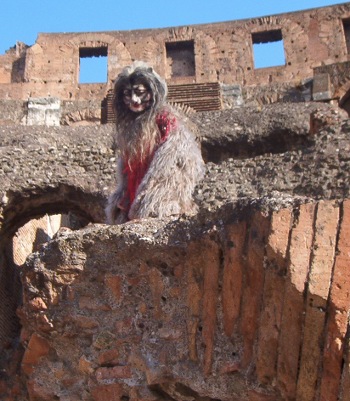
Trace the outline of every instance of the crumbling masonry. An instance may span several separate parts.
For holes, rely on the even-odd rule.
[[[349,96],[350,2],[336,6],[232,22],[140,31],[60,34],[40,34],[33,47],[20,43],[0,57],[0,232],[0,399],[6,401],[174,401],[293,401],[350,401],[350,241],[350,143]],[[113,115],[110,90],[117,74],[135,59],[147,60],[168,82],[170,100],[186,111],[195,127],[206,164],[206,176],[195,192],[199,215],[175,219],[135,221],[121,226],[105,226],[103,207],[114,184]],[[255,69],[254,45],[283,42],[284,65]],[[79,83],[80,61],[92,57],[107,58],[106,81],[98,83]],[[63,225],[51,240],[56,225]]]

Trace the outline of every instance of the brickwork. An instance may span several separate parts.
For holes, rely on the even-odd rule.
[[[259,104],[273,103],[279,101],[306,101],[313,93],[303,93],[305,84],[316,78],[320,68],[326,69],[331,89],[323,100],[340,100],[343,104],[349,89],[349,75],[346,66],[349,61],[348,51],[350,7],[349,3],[304,11],[236,21],[189,26],[146,30],[53,34],[39,34],[36,43],[29,47],[20,43],[0,57],[0,98],[27,102],[29,98],[56,98],[63,102],[78,102],[90,100],[97,103],[91,113],[97,116],[101,111],[101,102],[106,98],[114,80],[123,67],[138,59],[147,61],[173,86],[221,83],[223,89],[227,86],[238,85],[243,91],[243,98],[238,101],[234,98],[221,103],[221,107],[234,107],[241,104],[242,100]],[[107,54],[107,82],[86,84],[79,83],[79,62],[81,55]],[[275,41],[280,38],[283,42],[285,60],[284,65],[264,68],[254,68],[254,44]],[[82,114],[81,119],[94,123],[100,122],[101,118],[93,121]],[[68,114],[62,102],[63,119]],[[319,99],[318,93],[314,93],[314,100]],[[342,75],[333,72],[340,69]],[[184,64],[187,70],[182,71]],[[182,101],[191,100],[186,97]]]
[[[349,113],[349,83],[350,3],[331,7],[225,23],[127,32],[40,34],[36,43],[29,47],[20,43],[0,57],[0,180],[0,399],[8,401],[167,401],[283,401],[350,401],[349,259],[350,123],[346,112],[326,103],[338,103]],[[206,175],[194,194],[200,213],[192,218],[136,221],[116,228],[93,223],[104,223],[104,202],[114,186],[115,159],[112,124],[95,125],[112,121],[110,95],[113,80],[122,68],[136,58],[150,62],[168,81],[170,99],[188,109],[189,123],[197,135],[206,164]],[[44,226],[34,218],[59,213],[73,213],[83,230],[60,229],[56,238],[40,247],[32,246]],[[283,38],[286,66],[254,69],[253,44]],[[79,57],[97,54],[108,55],[108,79],[106,83],[79,84]],[[30,106],[50,104],[53,97],[57,99],[54,122],[71,127],[48,127],[44,117],[28,116]],[[22,271],[23,294],[18,278],[18,267],[34,249]],[[28,127],[28,120],[45,125]],[[16,231],[31,219],[30,225]]]
[[[162,394],[180,401],[191,394],[194,400],[208,399],[235,400],[345,400],[350,390],[346,376],[348,372],[347,357],[347,314],[349,310],[349,295],[346,268],[349,262],[347,234],[349,200],[342,202],[323,201],[273,210],[266,206],[263,211],[251,206],[241,209],[242,220],[231,222],[233,208],[223,215],[211,216],[211,223],[198,227],[196,222],[189,226],[178,220],[171,228],[156,220],[142,225],[136,223],[122,228],[96,227],[70,236],[69,246],[64,238],[58,238],[50,247],[50,261],[38,264],[35,256],[26,268],[25,291],[26,303],[20,311],[26,349],[22,363],[22,374],[30,385],[30,400],[60,398],[66,393],[71,401],[76,399],[100,401],[108,398],[140,400],[160,400]],[[54,282],[49,278],[53,268],[56,273]]]

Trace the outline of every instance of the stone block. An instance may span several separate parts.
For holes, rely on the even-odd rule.
[[[29,98],[28,102],[28,106],[27,125],[37,125],[56,126],[60,126],[61,108],[61,103],[59,99],[55,98]]]
[[[123,389],[121,384],[115,383],[116,384],[112,384],[100,385],[94,388],[91,393],[94,401],[119,401],[121,398],[123,394]]]
[[[261,305],[263,293],[264,281],[264,262],[265,248],[270,225],[269,216],[265,216],[262,212],[257,212],[253,214],[249,223],[250,227],[248,239],[246,247],[247,251],[244,265],[243,288],[241,312],[239,330],[243,338],[244,344],[244,348],[242,358],[242,367],[245,368],[252,363],[254,350],[254,344],[257,337],[260,320]]]
[[[48,354],[50,349],[50,346],[47,340],[43,337],[36,333],[33,333],[30,339],[26,350],[24,354],[21,367],[23,371],[27,374],[31,373],[35,365],[39,362],[40,358]]]
[[[117,379],[128,379],[132,377],[132,373],[130,367],[128,366],[113,366],[115,367],[108,368],[102,367],[97,369],[96,372],[96,378],[98,382],[109,381]]]
[[[118,303],[121,299],[122,293],[121,291],[122,279],[120,276],[114,276],[108,275],[110,276],[106,276],[105,281],[107,286],[110,290]]]
[[[312,95],[313,100],[318,101],[323,101],[332,99],[332,91],[330,77],[328,73],[324,73],[322,74],[318,74],[314,76],[313,84]]]

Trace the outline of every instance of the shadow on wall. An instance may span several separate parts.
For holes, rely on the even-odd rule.
[[[36,193],[32,196],[25,194],[12,195],[5,209],[0,248],[0,373],[11,361],[12,365],[18,363],[13,359],[13,355],[20,350],[19,343],[20,326],[16,311],[22,300],[22,289],[19,278],[27,256],[34,252],[40,251],[42,245],[54,237],[58,230],[65,228],[71,230],[77,230],[93,222],[102,222],[98,216],[103,215],[103,201],[92,194],[81,194],[79,190],[74,188],[62,188],[55,193],[51,188],[51,193],[43,191],[42,197]],[[94,208],[94,213],[90,213],[89,207]],[[88,207],[84,202],[92,202]]]

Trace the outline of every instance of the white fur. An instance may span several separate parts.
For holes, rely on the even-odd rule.
[[[137,64],[138,73],[143,67],[145,71],[145,77],[153,81],[153,89],[158,92],[152,94],[156,100],[150,109],[140,115],[136,115],[123,108],[118,95],[121,87],[127,79],[129,73],[133,74],[135,67],[127,67],[120,76],[122,80],[116,82],[115,91],[117,118],[117,143],[120,153],[117,170],[117,189],[110,197],[106,208],[107,222],[111,224],[123,223],[128,220],[151,217],[163,217],[185,213],[190,215],[196,211],[196,206],[192,198],[193,192],[196,185],[203,176],[204,172],[204,164],[201,153],[194,136],[186,127],[181,116],[165,104],[166,85],[155,72],[143,64]],[[145,149],[155,149],[154,155],[149,167],[137,190],[135,198],[128,212],[120,209],[120,202],[123,198],[127,184],[125,174],[123,174],[123,158],[127,154],[134,157],[138,155],[145,156]],[[157,114],[169,113],[171,117],[175,117],[177,121],[170,132],[166,141],[158,146],[161,135],[155,121]],[[120,117],[118,121],[118,110]]]

